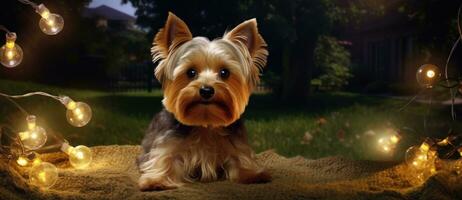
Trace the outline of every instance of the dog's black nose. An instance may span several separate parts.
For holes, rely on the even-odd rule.
[[[206,99],[210,99],[214,94],[214,88],[209,86],[201,86],[200,90],[199,91],[200,94],[202,98]]]

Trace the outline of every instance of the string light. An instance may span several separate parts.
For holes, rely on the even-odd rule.
[[[16,138],[17,146],[22,148],[18,151],[12,151],[12,156],[16,158],[15,162],[18,166],[25,167],[31,167],[29,170],[29,177],[30,183],[42,188],[49,188],[53,186],[57,180],[58,176],[57,169],[53,164],[47,162],[43,162],[34,151],[43,148],[48,148],[51,146],[43,147],[47,141],[47,135],[44,129],[37,125],[35,115],[30,115],[17,103],[13,99],[25,98],[31,96],[38,95],[52,98],[62,103],[67,109],[66,117],[71,125],[81,127],[88,124],[92,116],[91,108],[86,103],[73,101],[69,96],[56,96],[42,92],[33,92],[20,95],[11,95],[0,93],[0,96],[4,97],[12,103],[28,117],[26,117],[27,125],[27,130],[18,133]],[[92,154],[91,149],[85,146],[81,145],[74,147],[70,146],[68,142],[62,138],[56,138],[60,141],[65,141],[54,148],[59,148],[69,156],[69,162],[75,169],[83,169],[90,165],[92,158]],[[19,155],[13,152],[23,152]],[[24,155],[26,152],[28,156]]]
[[[27,149],[34,150],[38,149],[43,146],[46,142],[47,141],[47,137],[45,129],[41,127],[36,125],[36,118],[34,115],[30,115],[26,117],[27,123],[28,130],[21,132],[18,133],[20,139],[22,143]]]
[[[435,164],[437,157],[436,151],[431,148],[432,144],[430,144],[431,140],[426,140],[419,146],[413,146],[409,148],[406,152],[405,156],[405,160],[408,165],[416,174],[416,181],[421,182],[425,180],[430,176],[436,173],[437,169]]]
[[[21,95],[11,95],[0,93],[0,96],[4,97],[17,107],[22,113],[26,115],[27,126],[26,130],[18,133],[14,138],[13,142],[7,146],[9,157],[14,158],[17,165],[23,167],[27,167],[31,166],[29,170],[29,180],[31,184],[43,188],[50,188],[55,184],[58,178],[58,170],[54,164],[47,162],[42,162],[35,150],[38,150],[44,146],[48,138],[45,130],[36,124],[36,116],[27,114],[29,113],[17,103],[13,99],[29,97],[35,95],[40,95],[53,98],[63,103],[67,107],[66,117],[68,122],[72,125],[77,127],[81,127],[88,124],[92,116],[91,108],[86,104],[82,102],[75,102],[67,96],[56,96],[41,92],[34,92]],[[17,0],[20,2],[32,6],[41,17],[39,24],[41,31],[48,35],[55,35],[62,31],[64,24],[64,20],[60,15],[53,13],[43,4],[38,5],[28,0]],[[20,64],[23,58],[23,52],[21,47],[15,43],[17,38],[16,34],[10,31],[1,24],[0,29],[6,32],[6,43],[0,49],[0,63],[5,66],[11,68]],[[76,168],[83,168],[89,165],[92,159],[91,150],[85,146],[80,146],[74,147],[67,145],[66,152],[69,156],[69,162]],[[0,144],[0,148],[5,147]],[[67,141],[63,143],[68,144]],[[21,149],[14,149],[19,147]]]
[[[7,32],[6,35],[6,41],[5,45],[2,46],[0,50],[0,63],[4,66],[10,68],[16,67],[18,65],[22,62],[23,56],[23,52],[21,47],[17,44],[15,42],[17,38],[16,33],[12,32]]]
[[[70,163],[74,168],[81,169],[85,168],[90,165],[90,164],[92,160],[92,154],[91,149],[85,146],[81,145],[74,147],[65,142],[60,149],[64,152],[69,155],[69,161]]]
[[[64,25],[64,20],[60,15],[53,13],[50,12],[48,8],[46,8],[44,4],[40,4],[35,8],[37,13],[42,17],[39,22],[39,26],[42,31],[43,32],[48,35],[55,35],[57,34],[63,29]]]
[[[441,75],[440,69],[435,65],[431,64],[425,64],[418,68],[416,75],[416,78],[418,83],[421,87],[428,88],[432,88],[438,81]]]
[[[92,112],[91,108],[88,104],[81,102],[76,102],[74,101],[70,98],[66,96],[62,96],[60,101],[64,104],[67,109],[66,116],[67,121],[72,125],[76,127],[81,127],[86,125],[91,120],[92,116]]]

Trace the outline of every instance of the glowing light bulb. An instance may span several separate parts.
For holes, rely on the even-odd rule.
[[[17,164],[23,167],[28,165],[29,163],[28,159],[22,156],[19,156],[17,160],[16,159]]]
[[[68,97],[63,97],[62,102],[66,107],[67,108],[66,117],[67,121],[72,125],[76,127],[82,127],[89,123],[92,117],[92,112],[91,108],[88,104],[81,102],[76,102],[71,99]]]
[[[64,20],[60,15],[52,13],[42,4],[38,5],[36,11],[42,17],[39,22],[39,26],[42,31],[43,32],[48,35],[55,35],[57,34],[63,29],[64,25]]]
[[[6,34],[6,44],[1,47],[0,50],[0,63],[4,66],[10,68],[16,67],[18,65],[22,62],[23,57],[23,53],[22,49],[19,45],[15,44],[16,38],[17,38],[15,33],[11,32],[10,32]]]
[[[432,88],[438,81],[441,75],[440,69],[436,66],[431,64],[424,64],[417,70],[416,77],[417,81],[419,85],[425,88]]]
[[[47,139],[46,130],[41,127],[36,125],[36,117],[32,115],[28,115],[26,119],[27,121],[28,129],[29,130],[18,133],[21,141],[25,148],[32,150],[34,150],[38,149],[44,145],[46,143]]]
[[[56,182],[58,178],[58,171],[55,165],[52,164],[47,162],[42,162],[36,165],[35,165],[30,169],[29,174],[29,179],[31,183],[31,184],[47,189],[53,186]]]
[[[63,143],[62,147],[61,148],[62,151],[69,155],[69,161],[71,165],[75,168],[80,169],[85,168],[90,165],[90,164],[92,160],[92,153],[91,149],[85,146],[81,145],[74,147],[71,146],[67,143]]]
[[[424,150],[422,147],[423,146],[418,147],[416,146],[412,146],[406,151],[405,158],[406,163],[407,163],[415,169],[421,170],[427,167],[428,155],[428,150]]]

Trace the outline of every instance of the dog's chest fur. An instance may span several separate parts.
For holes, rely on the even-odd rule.
[[[215,129],[201,128],[194,128],[191,133],[181,143],[181,147],[176,152],[176,157],[181,161],[186,173],[187,177],[194,179],[199,179],[202,181],[212,181],[224,176],[224,166],[229,160],[232,157],[236,154],[230,139],[230,133],[227,133],[227,130],[219,128]]]
[[[146,162],[154,165],[158,164],[161,165],[168,160],[173,161],[171,167],[183,172],[182,174],[177,174],[177,178],[189,181],[193,181],[197,180],[204,181],[211,181],[226,177],[228,175],[225,169],[230,162],[234,162],[240,160],[241,154],[245,153],[242,148],[247,149],[247,143],[245,135],[245,129],[242,122],[238,121],[228,127],[220,128],[193,127],[183,125],[174,119],[172,115],[164,110],[157,115],[153,120],[146,136],[142,144],[144,148],[144,152],[140,158],[141,163]]]

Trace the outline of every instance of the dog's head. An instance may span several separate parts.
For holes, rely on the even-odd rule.
[[[265,66],[268,53],[265,42],[258,32],[256,19],[251,19],[240,24],[232,30],[224,34],[223,38],[216,39],[211,41],[203,37],[193,37],[186,24],[179,18],[170,12],[165,25],[155,36],[152,51],[154,61],[160,61],[155,71],[156,78],[162,83],[164,92],[163,104],[168,111],[174,114],[177,120],[186,125],[199,126],[227,126],[237,120],[244,111],[253,88],[258,84],[261,69]]]

